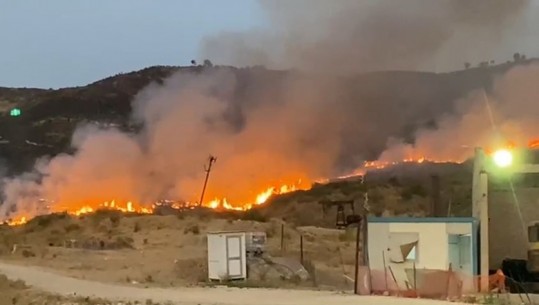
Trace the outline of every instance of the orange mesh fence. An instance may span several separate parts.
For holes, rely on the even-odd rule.
[[[407,297],[416,297],[434,299],[440,299],[459,300],[471,295],[474,295],[481,291],[481,277],[467,274],[457,271],[446,270],[424,269],[403,268],[396,270],[389,268],[385,270],[370,270],[368,267],[362,266],[358,268],[358,279],[357,288],[360,295],[380,294]],[[499,292],[505,292],[505,276],[500,271],[496,274],[490,275],[488,279],[488,292],[496,291]]]

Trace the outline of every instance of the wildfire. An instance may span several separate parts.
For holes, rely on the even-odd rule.
[[[215,199],[203,205],[208,208],[217,209],[221,208],[225,210],[229,210],[244,211],[251,209],[255,206],[260,205],[266,202],[272,195],[284,194],[305,188],[300,187],[301,181],[296,185],[283,185],[280,187],[270,187],[263,191],[258,194],[254,203],[248,203],[234,206],[228,203],[227,198],[219,199]]]
[[[167,205],[177,210],[188,209],[194,209],[200,205],[195,202],[184,202],[180,203],[172,201],[157,202],[149,206],[128,201],[124,203],[114,200],[110,200],[96,205],[91,203],[71,204],[67,206],[52,204],[52,208],[47,212],[66,212],[72,215],[79,216],[101,210],[116,210],[128,213],[150,214],[154,213],[155,209],[162,205]],[[231,204],[226,197],[214,199],[203,203],[203,207],[220,210],[246,211],[256,206],[264,204],[273,195],[283,194],[295,191],[308,189],[310,185],[306,185],[301,180],[294,184],[284,184],[280,186],[267,187],[254,196],[252,202]],[[460,163],[459,161],[453,160],[436,160],[420,155],[419,156],[406,158],[400,161],[366,161],[359,169],[348,175],[338,177],[336,180],[352,178],[364,175],[369,170],[378,170],[402,164],[441,163]],[[29,215],[21,215],[6,222],[7,224],[15,226],[25,224],[32,217]],[[539,139],[535,139],[528,142],[527,148],[534,149],[539,148]],[[512,141],[503,146],[509,149],[517,147]],[[317,181],[320,183],[327,183],[331,179],[325,179]],[[485,150],[487,154],[492,150],[488,148]]]
[[[94,212],[98,210],[115,210],[127,213],[152,214],[157,206],[163,205],[163,202],[154,203],[148,208],[140,204],[136,204],[129,200],[124,204],[120,203],[115,200],[111,200],[95,205],[87,204],[83,204],[76,208],[70,208],[66,206],[58,205],[54,205],[50,212],[56,213],[65,212],[71,215],[78,216]],[[206,202],[201,206],[209,208],[224,210],[246,211],[255,206],[263,204],[273,195],[283,194],[306,188],[301,187],[301,180],[297,184],[285,185],[278,187],[269,187],[257,195],[254,203],[237,204],[233,205],[228,202],[226,198],[218,199],[219,198]],[[177,210],[188,208],[193,209],[198,206],[198,203],[186,202],[181,204],[173,201],[165,201],[164,203]],[[12,226],[22,225],[28,222],[31,217],[25,216],[20,216],[6,222]],[[78,205],[69,205],[73,207]]]

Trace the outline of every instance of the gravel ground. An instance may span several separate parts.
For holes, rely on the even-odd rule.
[[[394,304],[398,305],[419,304],[458,304],[440,301],[366,296],[362,297],[349,294],[316,291],[273,289],[246,289],[221,287],[213,288],[178,288],[174,289],[152,288],[141,288],[94,282],[62,276],[37,267],[18,266],[0,263],[0,272],[13,280],[21,280],[37,289],[54,294],[70,296],[94,297],[111,300],[145,302],[150,299],[156,302],[178,304],[194,304],[207,305],[211,304],[244,305],[318,305],[334,304],[345,305],[349,304],[378,305]]]

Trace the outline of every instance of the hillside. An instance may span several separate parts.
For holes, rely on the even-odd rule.
[[[241,122],[241,108],[254,92],[262,90],[268,97],[278,103],[280,95],[274,92],[285,90],[285,81],[292,72],[268,70],[260,67],[247,68],[219,67],[173,67],[157,66],[129,73],[116,75],[82,87],[53,90],[16,88],[0,88],[0,159],[10,175],[30,169],[36,158],[46,155],[53,155],[70,150],[70,138],[76,126],[84,122],[93,121],[116,125],[123,129],[132,129],[136,127],[129,120],[132,99],[142,89],[151,83],[162,83],[165,78],[178,71],[185,74],[204,73],[205,69],[218,69],[230,71],[236,78],[234,90],[230,99],[240,110],[232,115],[232,119]],[[418,127],[429,126],[436,115],[453,110],[453,101],[464,96],[472,90],[483,87],[488,89],[496,77],[518,63],[507,63],[498,66],[475,68],[444,74],[409,72],[380,72],[339,79],[339,98],[350,103],[350,114],[360,122],[375,113],[395,117],[393,124],[374,134],[351,126],[339,135],[345,139],[355,138],[361,141],[346,141],[347,150],[342,155],[341,161],[344,167],[360,154],[373,160],[381,152],[389,136],[411,136]],[[16,107],[20,108],[23,114],[18,117],[9,117],[9,110]],[[402,111],[411,105],[421,109],[420,113]],[[369,141],[369,146],[365,147],[362,141]]]
[[[148,92],[141,89],[160,87],[162,83],[171,86],[170,79],[188,80],[194,75],[205,77],[224,76],[210,92],[226,102],[225,121],[238,131],[244,128],[246,112],[258,103],[274,103],[277,107],[301,88],[300,100],[319,93],[318,88],[297,86],[297,82],[310,78],[295,71],[281,71],[269,70],[262,67],[240,68],[218,66],[176,67],[157,66],[125,74],[116,75],[85,86],[55,90],[0,88],[0,148],[1,174],[12,176],[31,169],[35,162],[41,157],[73,152],[70,138],[77,127],[89,122],[134,133],[140,131],[142,126],[132,118],[132,101]],[[338,120],[346,123],[331,132],[331,137],[341,138],[336,167],[348,172],[366,160],[376,159],[383,150],[389,137],[407,138],[413,144],[413,135],[418,128],[436,128],[436,119],[455,110],[455,101],[465,97],[475,89],[484,88],[488,91],[497,77],[520,62],[440,74],[402,71],[370,73],[347,78],[323,77],[323,82],[329,82],[331,103],[346,110]],[[299,191],[271,197],[264,205],[247,213],[244,217],[256,221],[278,218],[295,225],[334,227],[337,209],[324,211],[319,202],[325,200],[355,200],[356,213],[361,211],[366,191],[371,215],[430,215],[434,201],[439,215],[470,216],[470,165],[425,162],[420,164],[408,163],[369,173],[365,185],[353,180],[337,181],[327,184],[315,184],[309,191]],[[325,130],[325,122],[316,120],[315,126],[306,125],[316,131]],[[22,116],[10,117],[8,111],[16,107],[22,109]],[[309,133],[305,133],[294,140],[310,142]],[[293,151],[287,151],[279,162],[285,161]],[[326,147],[315,146],[324,155]],[[107,157],[109,147],[102,147],[107,151],[103,156]],[[439,186],[435,186],[434,179],[439,179]],[[197,183],[194,192],[200,191]],[[375,117],[384,117],[383,122]]]

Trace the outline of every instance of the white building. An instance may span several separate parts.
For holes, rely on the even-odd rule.
[[[207,234],[208,258],[208,276],[210,280],[217,280],[221,281],[228,280],[242,280],[247,278],[246,255],[246,233],[242,231],[223,231],[219,232],[211,232]]]
[[[478,274],[478,246],[477,235],[472,233],[477,231],[477,221],[473,218],[417,218],[397,217],[393,218],[377,217],[368,218],[368,244],[369,266],[371,270],[386,270],[390,267],[400,287],[404,287],[412,281],[410,277],[415,262],[415,270],[448,270],[451,263],[452,270],[462,274],[472,276]]]

